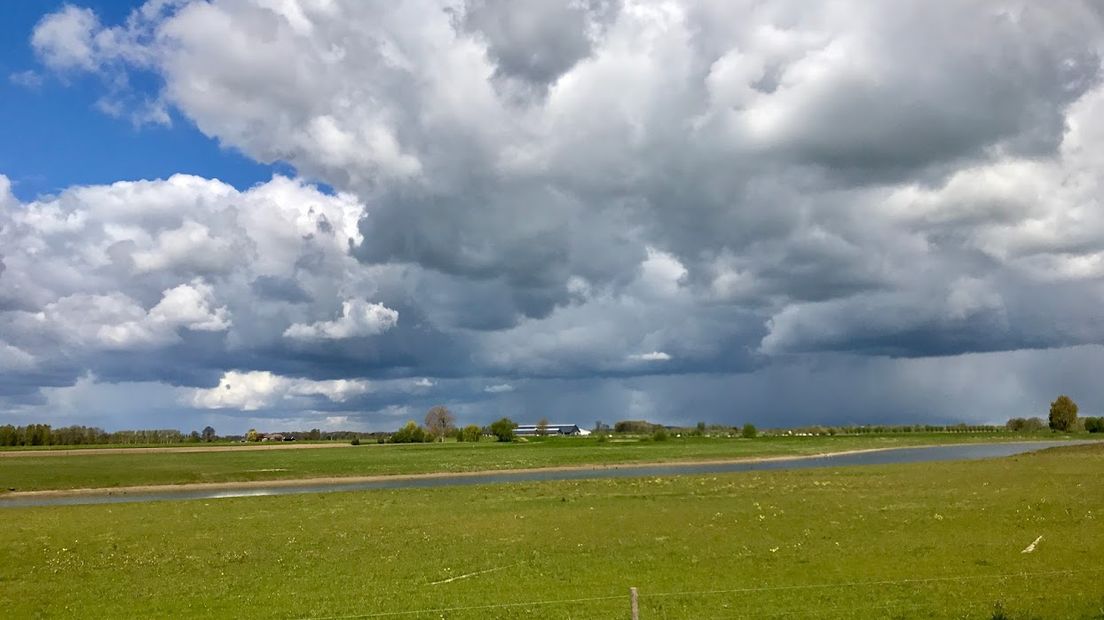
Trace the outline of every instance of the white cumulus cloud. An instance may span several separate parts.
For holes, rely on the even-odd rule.
[[[287,328],[284,333],[285,337],[301,340],[333,340],[377,335],[394,327],[398,320],[398,312],[381,304],[368,302],[358,299],[343,301],[341,316],[334,320],[317,322],[309,324],[297,323]]]
[[[249,411],[270,407],[282,400],[295,397],[321,396],[333,402],[343,402],[352,397],[362,395],[370,391],[371,386],[368,381],[347,379],[322,381],[282,376],[266,371],[228,371],[222,377],[217,386],[209,389],[194,389],[190,396],[190,403],[197,407],[211,409],[227,408]]]
[[[671,355],[665,352],[659,351],[653,351],[651,352],[636,354],[632,354],[627,357],[631,360],[638,361],[650,362],[659,361],[668,361],[672,359]]]

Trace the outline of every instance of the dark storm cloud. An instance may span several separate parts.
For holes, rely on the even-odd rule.
[[[615,17],[620,7],[620,1],[591,0],[573,3],[550,0],[521,4],[507,0],[471,0],[463,12],[463,27],[486,41],[488,54],[496,66],[495,75],[504,90],[522,89],[512,94],[525,95],[530,91],[540,96],[562,75],[591,54],[594,42],[604,27]]]
[[[274,276],[258,276],[250,285],[253,290],[259,297],[270,299],[295,303],[309,302],[310,298],[304,290],[293,279]]]

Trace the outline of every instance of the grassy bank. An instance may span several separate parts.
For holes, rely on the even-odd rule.
[[[834,618],[989,618],[998,600],[1012,618],[1099,618],[1104,612],[1104,535],[1104,485],[1097,474],[1104,469],[1104,446],[1073,447],[999,460],[647,479],[604,480],[98,506],[1,510],[0,606],[8,617],[52,616],[85,617],[343,617],[440,608],[474,608],[399,617],[606,618],[627,616],[627,587],[640,587],[642,618],[719,618],[811,617]],[[1044,536],[1032,553],[1021,553],[1037,536]]]
[[[878,436],[769,437],[750,440],[731,438],[674,438],[663,442],[613,439],[603,443],[594,438],[548,438],[520,444],[502,444],[491,442],[402,445],[366,445],[358,447],[260,451],[221,451],[198,453],[159,453],[65,454],[0,458],[0,492],[35,490],[282,479],[493,470],[599,464],[684,461],[815,454],[826,452],[945,443],[1062,438],[1049,432],[1045,434],[901,434]]]

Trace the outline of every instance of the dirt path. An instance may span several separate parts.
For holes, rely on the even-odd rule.
[[[262,444],[228,445],[172,447],[140,447],[61,449],[27,450],[14,450],[0,451],[0,458],[8,458],[50,456],[113,454],[176,453],[190,453],[236,451],[253,451],[328,448],[352,448],[351,444],[347,442],[321,443],[310,443],[280,442],[282,443]]]

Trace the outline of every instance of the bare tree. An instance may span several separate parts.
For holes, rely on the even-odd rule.
[[[455,427],[455,416],[450,412],[448,408],[439,405],[431,408],[427,413],[425,419],[425,426],[429,433],[438,439],[442,439],[450,433]]]
[[[536,431],[539,436],[544,436],[548,434],[548,430],[549,422],[546,418],[541,418],[538,422],[536,426]]]

